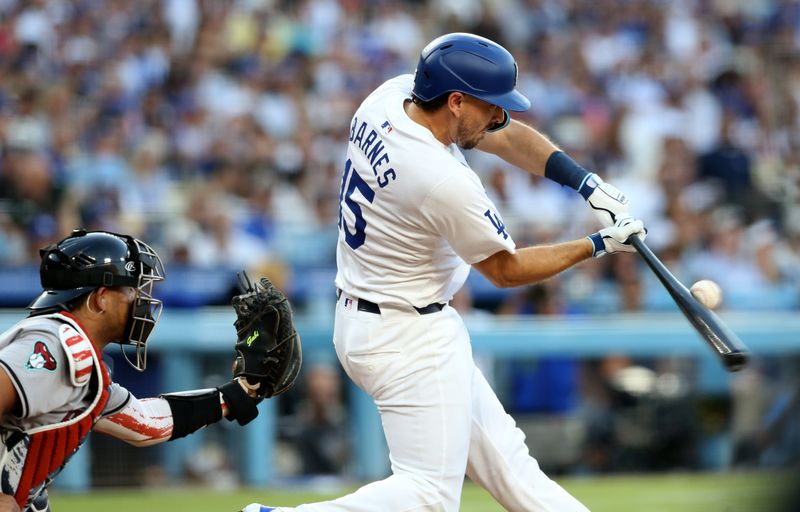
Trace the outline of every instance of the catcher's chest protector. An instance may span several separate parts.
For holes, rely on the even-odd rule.
[[[83,411],[58,423],[31,429],[27,431],[3,432],[0,450],[0,491],[13,496],[22,510],[44,491],[83,443],[99,418],[109,398],[110,377],[96,349],[76,322],[67,316],[55,315],[63,324],[62,329],[70,335],[61,338],[69,358],[79,352],[85,356],[87,349],[91,357],[82,357],[84,363],[91,360],[91,374],[84,368],[77,368],[70,362],[73,384],[85,377],[90,390],[90,403]]]

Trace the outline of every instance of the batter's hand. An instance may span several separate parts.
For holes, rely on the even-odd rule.
[[[629,211],[629,203],[628,199],[622,192],[612,185],[604,182],[597,174],[591,174],[584,181],[579,189],[579,193],[583,196],[595,215],[603,226],[608,227],[614,226],[617,221],[630,216]]]
[[[614,226],[605,228],[587,237],[592,243],[594,247],[592,255],[598,258],[610,253],[619,252],[635,252],[636,249],[627,241],[632,236],[638,236],[641,240],[645,239],[647,233],[642,221],[629,216],[618,220]]]

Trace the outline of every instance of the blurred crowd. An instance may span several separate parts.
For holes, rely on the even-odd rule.
[[[729,307],[797,308],[800,297],[800,3],[787,0],[417,0],[412,2],[352,0],[1,0],[0,17],[0,268],[35,263],[38,249],[78,226],[134,233],[154,244],[169,264],[246,267],[272,263],[333,265],[338,186],[348,123],[359,101],[386,77],[413,71],[420,48],[436,35],[451,31],[472,31],[507,45],[520,63],[519,87],[532,99],[533,109],[519,117],[543,130],[574,157],[625,191],[649,228],[649,243],[687,280],[703,277],[716,280],[726,292]],[[473,152],[470,157],[520,245],[582,235],[596,229],[575,193]],[[624,257],[583,266],[548,286],[565,309],[579,311],[658,309],[640,275]],[[529,300],[522,309],[538,313]]]

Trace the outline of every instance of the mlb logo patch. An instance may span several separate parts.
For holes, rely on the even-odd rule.
[[[349,310],[352,309],[354,303],[352,299],[345,297],[344,301],[343,302],[344,308]]]
[[[381,129],[384,134],[387,135],[392,132],[393,128],[389,121],[387,120],[381,125]]]

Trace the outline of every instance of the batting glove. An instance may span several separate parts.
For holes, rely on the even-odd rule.
[[[626,217],[630,217],[629,211],[629,203],[628,199],[622,192],[612,185],[604,182],[597,174],[590,174],[584,180],[578,190],[592,210],[595,215],[603,226],[608,227],[614,226],[617,221]]]
[[[604,256],[605,254],[617,252],[635,252],[636,249],[628,242],[629,237],[634,236],[638,236],[641,240],[645,239],[647,232],[643,225],[643,222],[632,217],[626,217],[618,220],[614,226],[605,228],[587,237],[593,243],[593,251],[592,255],[597,258]]]

